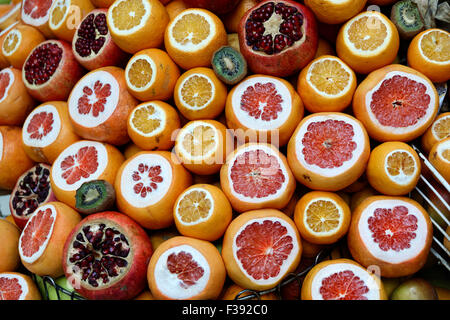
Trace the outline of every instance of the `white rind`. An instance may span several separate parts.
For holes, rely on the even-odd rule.
[[[209,282],[211,273],[210,266],[207,260],[203,255],[203,254],[193,247],[188,245],[181,245],[171,248],[162,253],[155,265],[154,273],[154,277],[157,288],[161,291],[161,293],[173,299],[188,299],[201,293],[205,288]],[[177,278],[178,275],[170,272],[167,267],[167,259],[171,253],[178,254],[183,251],[190,254],[191,254],[194,261],[204,270],[204,274],[191,286],[184,288],[180,285],[183,282]]]
[[[60,28],[62,24],[66,22],[67,16],[70,10],[69,9],[71,5],[71,1],[69,0],[54,0],[52,5],[50,8],[50,13],[48,22],[50,27],[54,30],[58,29]],[[57,25],[54,24],[51,18],[53,12],[56,8],[57,7],[61,8],[66,7],[66,11],[65,11],[63,16]]]
[[[185,191],[177,202],[175,206],[175,213],[177,217],[177,219],[182,225],[189,226],[196,225],[204,222],[208,220],[211,216],[214,211],[214,207],[215,205],[214,200],[211,194],[208,190],[198,187],[200,188],[193,188],[187,191]],[[198,219],[192,222],[187,222],[183,221],[183,220],[179,214],[179,206],[181,201],[192,192],[199,192],[204,193],[204,199],[206,199],[210,201],[211,205],[210,209],[208,213],[205,217],[201,217]]]
[[[61,121],[58,110],[51,104],[45,104],[35,109],[29,114],[24,123],[22,133],[22,137],[23,143],[27,146],[38,148],[46,147],[54,143],[58,136],[61,130]],[[30,123],[33,117],[37,114],[43,112],[52,113],[53,119],[52,130],[46,135],[41,138],[43,139],[37,139],[31,138],[31,134],[27,130]]]
[[[21,259],[26,263],[31,264],[38,260],[43,254],[47,247],[53,232],[54,226],[56,222],[57,216],[57,211],[55,207],[50,204],[40,206],[27,222],[27,223],[19,239],[19,251]],[[42,212],[43,215],[47,209],[51,209],[51,217],[53,218],[53,222],[50,229],[46,239],[39,248],[40,249],[31,256],[25,256],[22,250],[23,237],[27,228],[38,214]]]
[[[448,140],[446,141],[440,142],[437,147],[436,150],[439,156],[442,160],[443,161],[449,164],[450,164],[450,162],[446,159],[443,156],[443,152],[450,149],[450,140]]]
[[[28,294],[29,290],[28,285],[26,281],[23,277],[16,274],[6,273],[2,273],[0,277],[1,278],[5,278],[9,280],[11,280],[16,279],[18,282],[22,290],[22,292],[17,300],[25,300],[25,299]],[[0,300],[2,300],[1,298],[2,294],[0,289]]]
[[[10,68],[6,68],[1,71],[0,72],[1,73],[5,73],[9,74],[10,78],[10,80],[6,88],[5,89],[3,97],[1,97],[0,102],[1,103],[6,99],[9,94],[9,91],[12,86],[13,85],[15,81],[15,77],[13,72],[12,72]]]
[[[4,41],[2,45],[2,52],[4,56],[8,57],[12,55],[12,54],[16,52],[17,48],[19,48],[20,45],[22,40],[22,36],[21,32],[17,29],[13,29],[5,36]],[[6,43],[6,41],[10,35],[16,35],[18,39],[18,40],[15,47],[13,51],[7,52],[5,51],[4,46]]]
[[[114,23],[114,20],[112,16],[113,9],[117,7],[120,4],[127,1],[128,0],[123,0],[119,1],[115,1],[108,10],[107,17],[108,24],[109,28],[113,29],[115,34],[122,36],[125,36],[130,35],[138,31],[144,27],[151,14],[152,10],[152,6],[150,2],[148,1],[142,1],[143,7],[144,5],[145,12],[141,19],[140,23],[134,27],[130,29],[122,30],[116,27]]]
[[[127,84],[131,87],[131,89],[137,92],[143,92],[152,86],[155,81],[157,68],[155,62],[149,57],[145,54],[143,54],[139,55],[133,56],[127,64],[125,71],[125,76]],[[129,78],[129,72],[131,68],[136,61],[141,59],[144,60],[149,63],[152,70],[152,76],[150,80],[144,87],[140,88],[137,87],[133,85]]]

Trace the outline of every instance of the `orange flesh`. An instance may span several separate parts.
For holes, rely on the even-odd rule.
[[[133,64],[129,70],[128,75],[130,81],[135,87],[140,88],[144,87],[151,81],[152,77],[153,71],[149,62],[143,59],[137,59]]]
[[[356,48],[365,51],[371,51],[375,50],[383,44],[384,40],[387,36],[387,30],[386,26],[382,23],[380,19],[376,17],[362,17],[352,23],[348,30],[348,36],[349,40],[353,43]]]
[[[350,75],[341,65],[338,61],[332,60],[325,60],[314,64],[311,70],[311,75],[310,80],[313,85],[320,91],[324,92],[330,95],[336,95],[342,92],[348,84],[350,80]]]
[[[438,139],[439,140],[445,139],[446,138],[450,136],[450,117],[446,117],[441,119],[434,125],[433,130],[433,132]]]
[[[158,128],[159,128],[161,124],[161,120],[159,119],[153,119],[149,118],[150,116],[154,114],[155,110],[153,106],[149,105],[144,107],[143,107],[136,110],[133,117],[132,122],[136,129],[145,134],[148,134],[154,131]]]
[[[189,193],[180,200],[178,210],[178,214],[183,222],[187,223],[191,223],[197,221],[197,220],[206,218],[212,206],[212,204],[210,200],[206,198],[205,192],[196,190]]]
[[[112,16],[115,26],[120,30],[128,30],[134,28],[140,24],[142,19],[146,12],[146,10],[141,0],[127,0],[120,3],[112,9]]]
[[[192,107],[202,107],[211,99],[212,95],[212,87],[208,80],[204,77],[196,75],[194,75],[187,80],[183,85],[181,89],[181,97],[185,103]]]
[[[424,55],[429,59],[434,61],[443,62],[450,62],[450,36],[442,32],[435,31],[431,31],[422,37],[421,44],[421,49]]]
[[[7,37],[5,39],[3,43],[3,49],[8,53],[13,52],[16,48],[17,44],[18,46],[19,39],[17,35],[13,33],[9,33]]]
[[[51,17],[53,25],[58,25],[64,17],[65,14],[67,10],[67,8],[64,4],[62,7],[59,6],[55,8],[52,12],[52,17]]]
[[[388,157],[387,162],[387,169],[388,173],[392,176],[397,176],[402,172],[406,175],[413,175],[415,170],[415,162],[413,158],[409,154],[405,152],[396,152]]]
[[[182,144],[184,149],[193,156],[198,156],[205,155],[213,149],[215,145],[215,133],[213,129],[207,126],[199,125],[193,129],[193,132],[186,134],[183,140]]]
[[[207,38],[210,33],[210,26],[207,20],[202,16],[194,13],[190,13],[185,15],[175,23],[172,33],[175,41],[183,45],[193,44],[197,45]]]
[[[308,206],[306,214],[307,216],[306,221],[310,229],[316,232],[327,232],[337,228],[339,224],[340,214],[338,209],[334,203],[330,201],[323,200],[319,200],[312,203]]]

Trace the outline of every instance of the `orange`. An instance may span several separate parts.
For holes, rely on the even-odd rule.
[[[114,184],[116,192],[116,203],[119,211],[129,216],[138,222],[142,226],[147,229],[162,229],[170,226],[174,223],[173,212],[173,207],[177,198],[185,189],[191,185],[192,178],[188,171],[179,163],[176,160],[173,154],[167,151],[144,151],[136,154],[125,161],[119,169]]]
[[[239,53],[240,51],[240,47],[238,35],[237,33],[232,33],[227,35],[228,42],[228,46],[230,46],[237,50]]]
[[[399,141],[406,142],[417,138],[422,135],[433,122],[438,111],[439,99],[437,92],[432,82],[422,74],[411,68],[401,65],[390,65],[372,72],[358,85],[353,98],[353,112],[357,119],[363,123],[369,135],[373,139],[381,142],[390,141]]]
[[[336,111],[342,111],[351,104],[354,92],[357,86],[356,76],[352,69],[339,58],[328,55],[323,55],[309,63],[299,74],[297,86],[297,90],[307,110],[311,112]]]
[[[334,193],[318,191],[312,191],[301,197],[296,206],[294,216],[294,220],[302,238],[313,244],[333,244],[343,237],[347,232],[350,224],[351,216],[351,212],[349,206],[341,197]]]
[[[18,248],[18,244],[21,231],[17,226],[4,219],[0,219],[0,255],[3,257],[0,261],[0,272],[6,272],[13,271],[17,270],[20,265],[20,258]]]
[[[222,237],[225,231],[232,219],[232,208],[227,198],[220,188],[209,184],[195,184],[183,191],[178,198],[175,203],[173,210],[174,219],[177,229],[182,235],[209,241],[214,241]]]
[[[139,147],[132,142],[129,142],[125,147],[123,152],[125,159],[128,159],[134,155],[139,152],[144,151],[144,150]]]
[[[408,65],[427,76],[432,82],[447,82],[450,78],[450,33],[441,29],[433,28],[424,31],[415,36],[409,45],[407,56]]]
[[[85,75],[76,83],[71,92],[68,101],[69,114],[75,133],[85,139],[99,141],[115,145],[123,145],[129,141],[129,137],[127,133],[127,121],[130,114],[134,108],[138,105],[138,101],[133,97],[127,89],[124,70],[118,67],[112,66],[107,66],[89,72]]]
[[[21,3],[17,3],[5,13],[3,13],[0,17],[0,29],[3,30],[7,29],[10,26],[21,19],[21,8],[22,4]]]
[[[336,51],[339,57],[352,68],[356,73],[367,74],[375,70],[392,63],[396,58],[399,47],[399,34],[394,24],[384,14],[374,11],[367,11],[359,14],[344,24],[339,31],[336,42]]]
[[[239,299],[253,294],[258,293],[257,298],[247,299],[245,299],[246,301],[251,300],[279,300],[279,299],[276,294],[272,292],[261,294],[258,292],[251,290],[246,289],[236,284],[233,283],[231,284],[225,288],[224,292],[220,295],[220,300],[241,300]]]
[[[90,0],[58,0],[54,1],[50,9],[49,16],[48,25],[53,34],[60,39],[71,43],[76,30],[79,24],[89,12],[95,9],[95,7]]]
[[[39,30],[31,26],[25,25],[18,25],[11,30],[6,34],[2,44],[2,54],[6,59],[14,68],[21,69],[26,59],[32,50],[39,44],[45,40],[45,38]]]
[[[118,149],[111,145],[95,141],[81,140],[70,145],[61,152],[53,163],[50,175],[51,187],[57,199],[75,209],[75,198],[76,190],[80,187],[82,183],[93,180],[105,180],[114,185],[117,171],[125,159]]]
[[[150,230],[149,235],[153,250],[154,250],[167,240],[176,236],[181,236],[181,235],[176,228],[175,225],[173,225],[167,228],[156,230]]]
[[[11,272],[0,273],[0,289],[2,300],[41,300],[41,295],[39,290],[37,286],[31,277],[27,275],[21,273]]]
[[[419,157],[416,151],[406,143],[400,142],[386,142],[379,145],[372,150],[368,163],[366,174],[369,184],[380,193],[393,196],[400,195],[406,195],[414,189],[420,177],[421,171],[421,165]]]
[[[430,163],[434,166],[437,170],[448,183],[450,183],[450,137],[437,142],[430,151],[429,158]]]
[[[354,261],[349,259],[335,259],[321,262],[313,267],[307,274],[303,282],[301,290],[301,300],[387,300],[382,282],[377,276],[368,271],[362,266]]]
[[[315,59],[321,56],[326,55],[336,56],[334,46],[331,45],[330,42],[322,38],[319,38],[318,43],[318,47],[315,55],[314,58]]]
[[[415,201],[406,197],[376,196],[371,196],[362,201],[352,213],[352,219],[347,238],[348,247],[353,258],[362,265],[366,267],[377,266],[382,277],[393,278],[412,275],[422,268],[426,262],[432,241],[433,233],[432,223],[427,212]]]
[[[434,144],[450,136],[450,112],[446,112],[438,115],[431,126],[425,131],[421,138],[421,144],[424,152],[427,154],[429,153]]]
[[[66,238],[67,238],[74,227],[81,221],[81,217],[78,212],[63,203],[54,201],[47,203],[38,207],[28,221],[20,236],[18,247],[20,256],[22,263],[27,270],[40,276],[48,275],[55,278],[64,275],[62,260],[63,251]]]
[[[49,101],[35,108],[28,116],[23,125],[22,136],[23,147],[28,156],[36,162],[42,162],[52,164],[63,150],[80,139],[74,132],[69,117],[67,103],[62,101]]]
[[[4,45],[3,44],[4,39],[7,33],[15,27],[23,23],[20,22],[16,22],[10,25],[5,29],[0,32],[0,46]],[[2,69],[10,66],[10,64],[3,54],[1,49],[0,52],[0,68]]]
[[[446,288],[439,287],[435,287],[436,292],[438,296],[439,300],[450,300],[450,290]]]
[[[184,10],[188,8],[188,7],[184,2],[183,0],[175,0],[171,1],[167,4],[165,6],[170,19],[171,20],[180,13]]]
[[[346,188],[357,180],[364,173],[370,152],[369,138],[365,129],[361,122],[349,115],[338,112],[321,112],[311,114],[303,119],[297,127],[288,144],[287,157],[291,170],[298,181],[313,190],[336,191]]]
[[[367,198],[371,196],[380,195],[380,193],[378,192],[369,185],[367,186],[366,186],[362,189],[356,192],[351,195],[350,204],[351,211],[353,212],[359,204]]]
[[[176,131],[180,129],[180,120],[177,111],[170,105],[162,101],[152,101],[139,104],[130,114],[128,118],[127,125],[128,134],[136,146],[141,150],[168,150],[173,147],[175,142],[174,140]]]
[[[125,76],[127,87],[131,94],[138,99],[142,101],[159,100],[166,100],[172,97],[176,82],[180,75],[178,67],[172,60],[166,52],[155,48],[138,51],[129,61],[125,69]]]
[[[15,6],[11,3],[7,3],[9,4],[0,4],[0,17],[2,16],[12,9]]]
[[[291,84],[284,79],[267,75],[257,74],[247,77],[235,86],[233,88],[228,95],[225,110],[227,126],[235,131],[235,135],[240,142],[269,142],[277,146],[284,146],[289,140],[296,127],[302,118],[304,113],[304,107],[299,95]]]
[[[136,300],[155,300],[152,294],[149,290],[144,290],[143,292],[133,299]]]
[[[233,149],[233,138],[224,125],[216,120],[196,120],[189,122],[181,128],[176,137],[175,144],[175,153],[185,168],[194,173],[202,175],[206,175],[218,173],[227,156]]]
[[[274,209],[262,209],[245,212],[239,215],[231,222],[225,233],[223,240],[222,255],[228,275],[234,283],[244,288],[255,290],[266,290],[274,287],[282,281],[289,273],[294,271],[299,264],[302,252],[302,243],[294,222],[282,212]]]
[[[213,119],[220,115],[224,109],[227,96],[227,87],[217,77],[211,68],[197,67],[184,72],[177,80],[174,91],[174,100],[177,107],[181,114],[186,118],[190,120]]]
[[[163,43],[164,31],[169,21],[169,16],[163,4],[157,0],[117,0],[108,8],[107,23],[113,40],[121,49],[129,53],[135,53],[141,50],[151,48],[157,48]]]
[[[285,157],[277,148],[270,144],[262,143],[247,143],[236,148],[233,152],[229,154],[225,163],[220,170],[220,181],[222,190],[227,196],[236,211],[241,212],[251,210],[267,208],[282,209],[288,204],[296,188],[296,182]]]
[[[356,15],[363,10],[367,0],[343,0],[338,1],[332,0],[305,0],[305,5],[309,7],[312,10],[319,21],[328,24],[337,24],[345,22]]]
[[[15,185],[17,180],[22,174],[33,166],[34,162],[28,157],[23,148],[21,140],[22,138],[22,128],[14,126],[0,126],[0,189],[12,190]]]
[[[237,33],[239,29],[240,20],[248,10],[255,6],[260,1],[256,0],[242,0],[238,2],[238,3],[232,11],[226,14],[223,18],[224,23],[227,31],[229,33]]]
[[[191,8],[183,11],[173,18],[167,26],[164,37],[165,48],[174,61],[182,68],[186,70],[196,67],[206,67],[210,66],[213,53],[221,47],[227,44],[227,36],[225,28],[221,20],[214,14],[208,10],[197,8]]]
[[[154,252],[149,263],[147,277],[150,290],[155,298],[159,300],[213,300],[218,298],[222,290],[226,277],[226,272],[223,261],[217,248],[210,242],[189,237],[179,236],[170,239],[162,243]]]
[[[326,245],[323,245],[311,243],[302,238],[302,247],[303,245],[302,259],[312,259],[316,258],[316,257],[322,249],[326,248]]]
[[[21,70],[10,67],[0,70],[0,86],[1,90],[0,97],[0,125],[12,125],[21,126],[29,113],[35,107],[35,101],[28,92],[24,83],[23,83]]]

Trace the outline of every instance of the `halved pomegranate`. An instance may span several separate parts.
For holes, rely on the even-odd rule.
[[[75,84],[81,77],[84,71],[73,55],[71,47],[67,42],[59,40],[48,40],[43,42],[33,49],[27,58],[22,69],[22,77],[27,89],[32,96],[38,100],[42,101],[59,100],[66,100]]]
[[[245,58],[252,72],[282,77],[291,75],[297,72],[312,60],[317,50],[318,42],[318,36],[317,23],[313,13],[310,9],[296,2],[289,0],[266,0],[261,2],[247,12],[241,19],[238,34],[241,51]]]
[[[65,243],[63,258],[63,265],[65,274],[76,291],[88,299],[121,299],[125,300],[133,298],[143,291],[147,284],[147,267],[153,251],[150,240],[144,230],[132,219],[118,212],[108,211],[91,215],[82,220],[72,231]]]
[[[56,200],[51,188],[50,181],[50,166],[42,163],[38,163],[27,171],[20,177],[11,193],[10,202],[10,210],[16,224],[19,228],[23,229],[30,217],[40,205]]]
[[[92,70],[106,66],[111,66],[120,65],[121,61],[123,61],[126,55],[112,40],[107,24],[106,19],[107,9],[102,8],[91,11],[82,21],[78,27],[72,42],[72,49],[75,57],[80,64],[88,70]]]

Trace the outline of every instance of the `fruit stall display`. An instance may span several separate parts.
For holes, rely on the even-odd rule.
[[[0,300],[134,299],[139,300],[257,299],[268,300],[450,300],[450,113],[447,83],[450,78],[450,6],[447,1],[389,0],[14,0],[0,5],[0,216]]]

